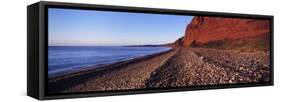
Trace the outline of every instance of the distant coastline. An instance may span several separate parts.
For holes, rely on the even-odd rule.
[[[160,45],[127,45],[122,47],[169,47],[163,44]]]
[[[143,45],[49,45],[49,47],[65,47],[63,46],[70,47],[170,47],[166,45],[168,44],[154,44],[156,45],[150,44],[145,44]]]

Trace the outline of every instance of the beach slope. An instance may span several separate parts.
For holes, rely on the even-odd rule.
[[[186,87],[198,85],[234,84],[239,83],[264,82],[270,82],[270,67],[269,52],[258,51],[252,52],[241,52],[234,50],[222,50],[203,48],[188,48],[180,47],[171,51],[139,59],[138,60],[124,63],[107,66],[107,69],[94,71],[86,73],[80,73],[76,75],[71,75],[60,78],[50,79],[48,85],[48,89],[50,93],[61,93],[84,92],[118,90],[139,89],[150,88],[173,87]]]

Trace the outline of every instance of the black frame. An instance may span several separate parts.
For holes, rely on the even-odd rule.
[[[195,11],[179,10],[167,9],[146,8],[134,7],[114,6],[104,5],[82,4],[72,3],[50,2],[42,1],[28,6],[28,42],[28,49],[27,53],[28,57],[27,86],[27,94],[32,97],[42,100],[48,99],[73,98],[95,96],[121,95],[130,94],[156,93],[163,92],[186,91],[193,90],[217,89],[228,88],[253,87],[254,86],[272,86],[274,83],[273,78],[273,46],[273,20],[274,16],[264,15],[243,14],[231,13],[221,13],[215,12]],[[58,8],[75,9],[92,10],[113,11],[124,12],[147,13],[160,14],[181,15],[204,16],[211,16],[228,17],[243,18],[262,19],[266,19],[270,20],[271,25],[270,26],[270,62],[271,78],[269,83],[257,83],[235,84],[218,85],[212,86],[211,85],[205,86],[196,86],[185,88],[169,88],[147,89],[139,89],[119,91],[112,91],[92,92],[80,93],[58,94],[48,94],[47,91],[48,71],[48,8]]]

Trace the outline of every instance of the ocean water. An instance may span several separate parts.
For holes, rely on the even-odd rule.
[[[103,46],[49,46],[48,49],[48,73],[49,77],[60,74],[66,73],[70,73],[74,71],[80,70],[92,66],[97,66],[106,65],[114,63],[131,59],[135,58],[165,51],[169,50],[172,48],[164,47],[119,47],[113,46],[115,47]]]

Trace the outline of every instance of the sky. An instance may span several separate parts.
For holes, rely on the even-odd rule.
[[[49,46],[110,46],[133,45],[140,45],[153,44],[153,45],[170,43],[185,35],[184,34],[186,26],[190,23],[193,17],[191,16],[177,15],[151,14],[122,12],[104,11],[89,10],[69,9],[53,8],[49,8],[48,13],[48,20]]]

